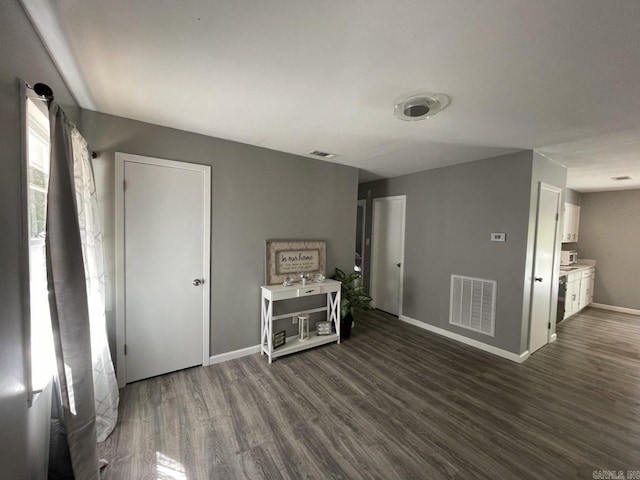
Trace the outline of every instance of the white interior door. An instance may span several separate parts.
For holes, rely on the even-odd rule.
[[[371,293],[374,307],[394,315],[399,315],[401,311],[403,268],[404,243],[405,209],[406,197],[402,196],[378,198],[373,200],[372,226],[371,283]]]
[[[126,383],[197,365],[208,364],[209,326],[209,241],[210,167],[123,154],[121,165],[124,183],[122,204],[123,210],[123,278],[123,304],[126,375]]]
[[[541,183],[539,190],[535,241],[534,274],[530,323],[530,331],[529,352],[532,353],[548,343],[550,331],[549,325],[553,323],[553,314],[557,300],[557,280],[555,259],[558,236],[561,191],[557,188]]]

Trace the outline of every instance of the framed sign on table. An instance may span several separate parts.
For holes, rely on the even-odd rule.
[[[302,273],[306,273],[312,276],[318,273],[325,275],[326,265],[326,241],[322,240],[266,240],[265,269],[265,284],[270,285],[281,284],[288,277],[294,278]]]

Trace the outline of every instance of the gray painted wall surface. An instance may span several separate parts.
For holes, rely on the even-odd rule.
[[[359,185],[359,198],[367,198],[367,237],[371,234],[372,198],[399,195],[407,195],[405,245],[403,315],[514,353],[521,353],[521,337],[525,272],[530,214],[530,196],[532,180],[532,151],[523,151],[512,154]],[[498,281],[495,338],[448,324],[450,279],[452,273]],[[507,243],[490,242],[490,232],[507,232]],[[370,265],[371,247],[366,247],[366,265]],[[369,285],[369,275],[366,271],[365,285]]]
[[[593,302],[640,310],[640,276],[637,268],[640,262],[640,190],[582,193],[580,228],[579,257],[597,260]]]
[[[563,204],[565,200],[565,188],[567,172],[565,167],[543,156],[533,152],[529,214],[527,248],[524,277],[525,286],[524,290],[520,347],[521,353],[528,349],[530,333],[530,313],[534,273],[533,269],[536,249],[535,240],[536,236],[537,208],[540,182],[556,187],[561,190],[561,194],[557,232],[558,236],[556,246],[555,264],[559,266],[561,246]],[[551,331],[555,333],[555,319],[557,308],[557,297],[559,277],[559,269],[555,268],[552,280],[546,279],[551,282],[552,296],[550,319],[552,324]]]
[[[46,478],[46,468],[48,439],[46,435],[50,410],[50,389],[37,397],[31,407],[27,409],[27,393],[25,388],[23,328],[24,312],[22,307],[23,293],[21,286],[23,273],[20,262],[22,245],[21,230],[21,145],[20,102],[16,79],[21,78],[30,83],[44,82],[51,86],[58,101],[73,121],[77,121],[79,110],[45,49],[17,0],[0,1],[0,167],[2,171],[0,178],[0,390],[0,464],[3,478],[19,479],[26,478]]]
[[[564,191],[565,196],[565,200],[564,201],[571,204],[580,206],[581,204],[581,193],[571,189],[565,188]]]
[[[19,92],[16,86],[0,84],[0,154],[2,173],[0,177],[0,309],[1,313],[0,330],[0,426],[0,464],[6,478],[27,478],[27,439],[28,418],[24,363],[22,290],[21,243],[21,165]]]
[[[82,110],[81,130],[92,148],[100,153],[94,164],[99,200],[103,213],[107,265],[109,338],[113,346],[115,330],[113,287],[114,273],[114,156],[116,151],[208,165],[212,166],[211,332],[211,356],[259,344],[260,309],[259,286],[264,283],[264,240],[271,238],[290,238],[327,239],[327,273],[332,274],[335,266],[345,269],[353,269],[358,169],[279,152],[98,113]]]

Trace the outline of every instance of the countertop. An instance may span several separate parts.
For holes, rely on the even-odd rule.
[[[579,259],[577,264],[566,266],[560,266],[560,277],[565,276],[570,274],[577,273],[587,270],[596,266],[596,261],[588,259]]]

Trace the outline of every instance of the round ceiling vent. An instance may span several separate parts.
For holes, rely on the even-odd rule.
[[[413,121],[425,119],[431,117],[445,108],[450,104],[450,98],[446,95],[437,93],[423,94],[414,95],[403,100],[395,105],[394,113],[397,118],[404,121]]]

